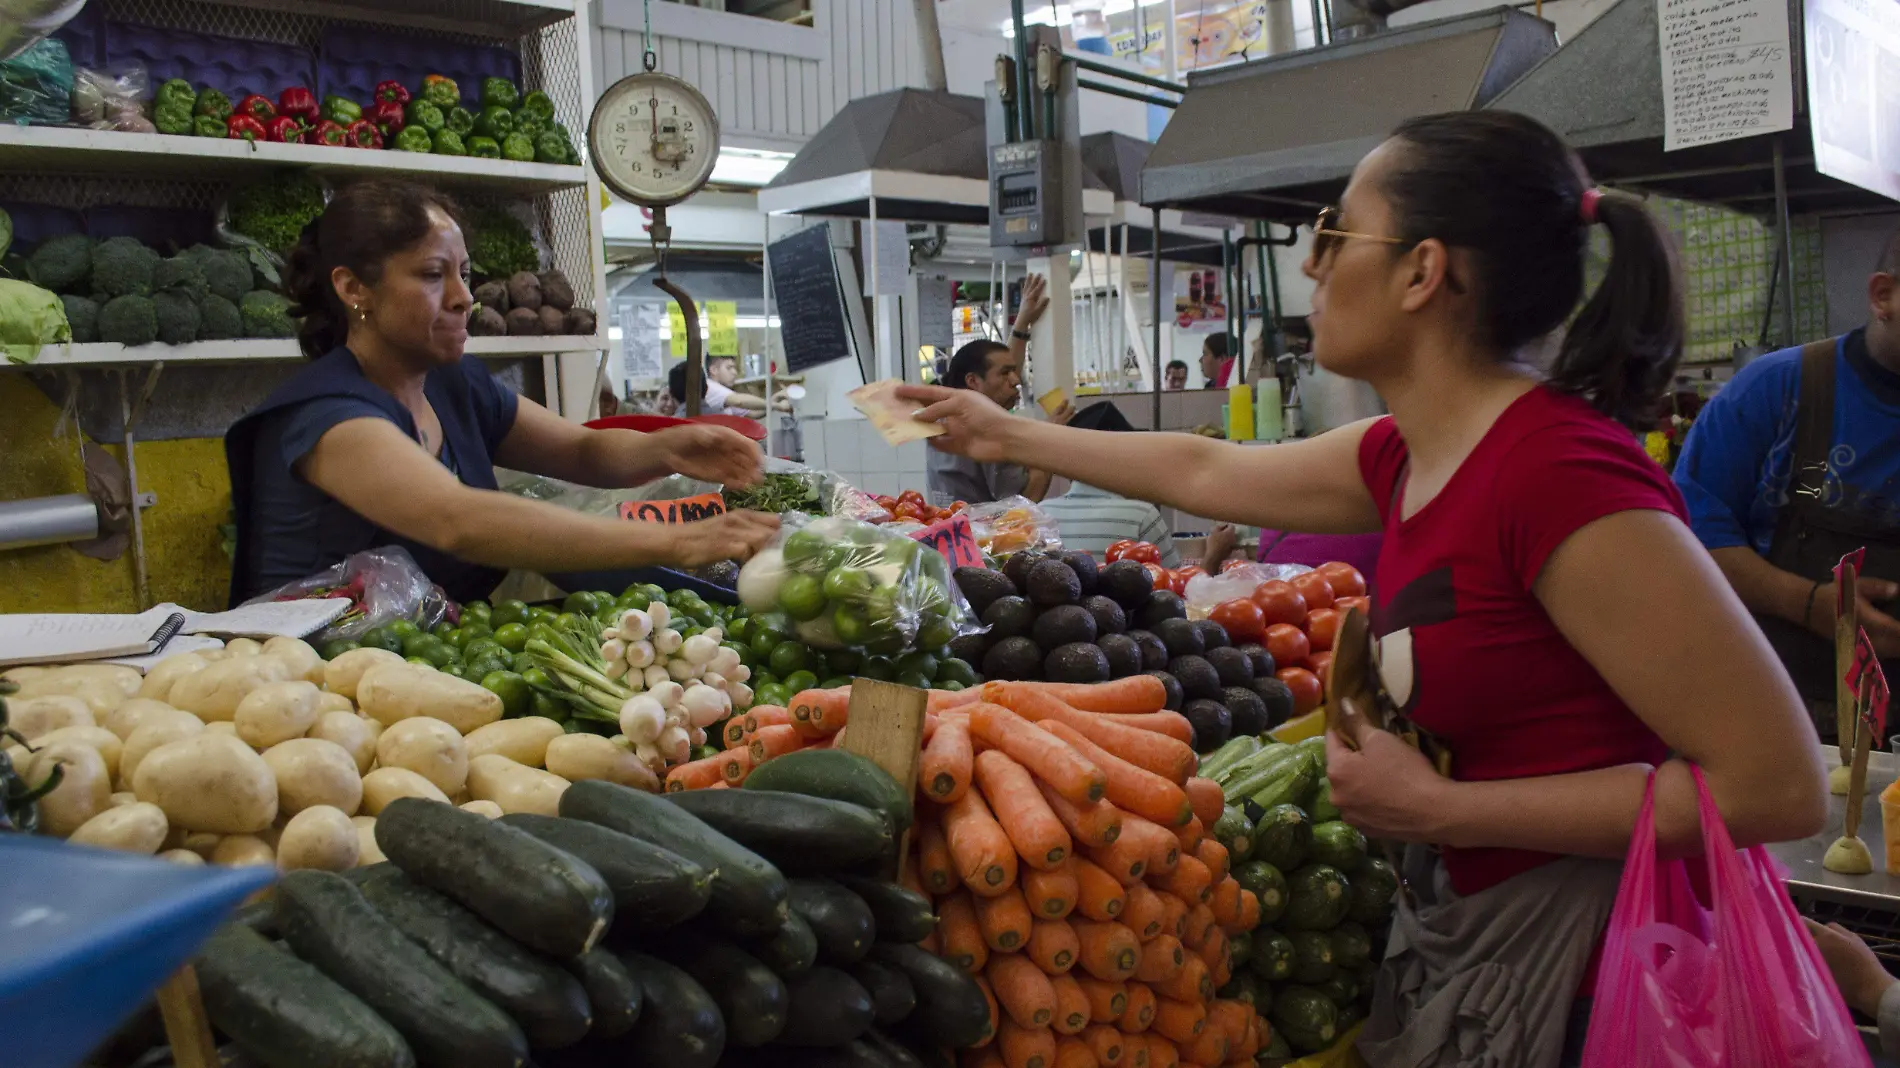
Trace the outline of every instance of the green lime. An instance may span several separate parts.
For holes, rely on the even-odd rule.
[[[524,648],[530,637],[529,628],[521,622],[509,622],[498,627],[495,631],[493,640],[511,653],[518,653]]]
[[[938,648],[946,645],[959,635],[955,625],[943,617],[931,618],[927,616],[919,630],[917,645],[927,648]]]
[[[809,653],[807,647],[795,641],[788,641],[778,644],[770,653],[768,661],[772,673],[781,677],[789,676],[794,672],[804,669],[809,661]]]
[[[754,696],[754,706],[764,704],[784,707],[789,704],[793,692],[780,683],[775,683],[765,686],[756,688]]]
[[[869,626],[862,612],[847,603],[842,603],[837,606],[832,615],[832,626],[838,641],[848,645],[857,645],[865,641],[869,631]]]
[[[329,660],[334,659],[344,653],[361,647],[357,641],[339,639],[324,643],[320,652],[324,659]]]
[[[862,656],[854,650],[846,649],[827,653],[825,657],[826,665],[833,676],[850,676],[856,674],[862,661]]]
[[[403,636],[389,626],[370,629],[359,639],[364,647],[375,648],[400,653],[403,646]]]
[[[797,670],[786,676],[782,685],[793,694],[816,688],[819,681],[814,673],[808,670]]]
[[[709,759],[719,756],[722,751],[718,747],[709,745],[694,746],[690,751],[690,755],[693,760]]]
[[[430,667],[432,668],[436,666],[427,658],[420,656],[410,656],[404,658],[407,662],[421,666]]]
[[[875,583],[869,572],[853,567],[837,567],[825,574],[822,586],[825,596],[835,601],[855,601],[867,595],[874,587]]]
[[[511,599],[499,602],[493,610],[491,617],[491,625],[499,629],[502,625],[510,623],[526,623],[529,615],[529,607],[520,600]]]
[[[756,663],[766,663],[772,651],[780,644],[786,640],[784,634],[768,630],[755,632],[747,646]]]
[[[683,587],[667,593],[666,598],[668,604],[672,607],[678,608],[702,602],[697,592],[689,588]]]
[[[469,620],[465,620],[464,624],[459,629],[463,645],[476,640],[492,638],[493,630],[487,623]]]
[[[761,670],[754,673],[750,681],[750,685],[756,691],[766,686],[778,684],[782,681],[778,676],[768,670]]]
[[[915,671],[899,672],[896,682],[901,685],[919,689],[930,689],[933,681],[927,676]]]
[[[419,633],[421,629],[413,621],[406,619],[395,619],[384,625],[384,629],[394,634],[399,638],[404,638]]]
[[[635,610],[644,610],[650,606],[652,600],[642,587],[632,586],[625,591],[614,601],[615,605],[620,611]]]
[[[457,662],[456,650],[445,641],[439,638],[435,638],[419,654],[439,669],[445,669],[452,663]]]
[[[441,643],[441,639],[431,634],[420,631],[403,636],[401,646],[401,651],[405,657],[424,656],[424,650],[436,643]]]
[[[562,630],[575,630],[590,631],[593,627],[593,621],[589,615],[582,613],[563,612],[557,615],[552,621],[552,625]]]
[[[937,683],[936,688],[949,692],[958,692],[967,689],[967,686],[962,683],[954,681],[946,681]]]
[[[976,684],[977,679],[975,671],[969,663],[957,658],[940,659],[935,678],[941,687],[954,684],[961,688]]]
[[[465,659],[474,660],[490,654],[499,654],[504,652],[503,647],[491,636],[483,636],[466,641],[460,649]]]
[[[538,667],[529,667],[519,672],[531,688],[539,689],[551,685],[551,679],[544,670]]]
[[[466,677],[471,677],[473,681],[480,681],[493,673],[513,673],[509,663],[499,655],[476,658],[466,661],[467,669]]]
[[[932,680],[938,671],[939,663],[936,657],[925,651],[916,651],[901,656],[896,663],[900,675],[913,673]]]
[[[587,616],[592,616],[599,611],[598,595],[588,591],[579,591],[569,594],[564,600],[562,606],[563,612]]]
[[[891,659],[881,656],[865,656],[857,673],[859,676],[884,681],[895,681],[897,674],[896,665]]]
[[[530,624],[538,622],[553,623],[558,617],[559,613],[548,607],[537,605],[529,609],[528,620]]]
[[[446,620],[444,620],[434,625],[430,630],[430,633],[437,637],[448,638],[456,629],[454,625]]]
[[[530,710],[534,693],[524,677],[511,671],[497,670],[483,674],[479,685],[502,698],[505,718],[511,718],[525,715]]]
[[[492,615],[492,609],[487,601],[473,601],[462,605],[462,617],[465,623],[472,620],[481,622],[487,626]]]
[[[792,618],[802,621],[814,620],[825,611],[826,601],[820,580],[813,576],[804,574],[794,574],[788,576],[780,587],[778,598],[779,604]]]
[[[897,619],[897,590],[893,587],[884,586],[875,588],[864,597],[863,608],[867,619],[874,627],[883,628],[894,626]]]
[[[838,687],[850,685],[852,679],[847,676],[833,676],[820,681],[817,688],[822,689],[833,689]]]
[[[796,564],[816,557],[826,549],[829,544],[823,536],[810,529],[803,529],[793,533],[787,538],[782,550],[784,558],[788,564]]]
[[[532,694],[529,707],[532,715],[565,722],[568,713],[566,704],[557,698],[545,693],[537,691]]]

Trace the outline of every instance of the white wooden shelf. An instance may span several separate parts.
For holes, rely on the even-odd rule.
[[[57,368],[165,364],[226,365],[301,361],[303,356],[295,340],[258,338],[198,342],[175,346],[158,344],[130,347],[112,342],[45,346],[34,362],[21,364],[0,362],[0,368],[19,370]],[[530,356],[601,351],[607,346],[605,340],[596,336],[469,337],[465,350],[468,354],[486,357]]]

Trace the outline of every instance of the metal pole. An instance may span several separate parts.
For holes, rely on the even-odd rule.
[[[135,448],[135,413],[132,397],[131,372],[126,372],[121,379],[121,394],[124,460],[130,501],[135,588],[135,594],[139,611],[143,611],[153,603],[150,594],[147,557],[144,537]],[[143,407],[142,399],[139,408]]]
[[[1261,307],[1263,352],[1269,355],[1277,355],[1267,347],[1267,332],[1271,324],[1277,334],[1277,321],[1279,314],[1277,305],[1271,302],[1268,286],[1268,265],[1271,260],[1265,242],[1268,224],[1263,221],[1256,225],[1261,244],[1256,246]]]
[[[1185,93],[1187,87],[1181,83],[1132,71],[1091,58],[1076,54],[1064,53],[1063,58],[1083,70],[1175,93]]]
[[[878,231],[877,198],[873,193],[868,199],[868,221],[869,231],[866,275],[871,297],[871,321],[870,328],[873,346],[873,371],[880,379],[886,377],[882,348],[883,332],[880,314],[882,301],[879,294]]]
[[[1234,277],[1235,258],[1231,229],[1222,229],[1222,276],[1223,294],[1228,305],[1228,313],[1222,330],[1226,340],[1228,358],[1237,360],[1238,346],[1234,336],[1237,317],[1237,312],[1234,305],[1237,290]],[[1244,333],[1244,318],[1240,322]]]
[[[1032,103],[1033,77],[1029,61],[1023,0],[1011,0],[1011,11],[1014,33],[1014,47],[1016,56],[1017,102],[1020,118],[1019,126],[1023,140],[1037,140],[1035,110]]]
[[[1094,79],[1078,78],[1077,83],[1078,88],[1090,90],[1127,99],[1172,109],[1178,107],[1180,101],[1114,85]]]
[[[1162,431],[1162,399],[1163,377],[1161,299],[1160,288],[1160,245],[1161,209],[1157,207],[1152,209],[1152,222],[1149,283],[1151,300],[1152,326],[1152,347],[1151,359],[1153,378],[1153,430]]]
[[[1114,256],[1112,267],[1113,321],[1113,352],[1118,374],[1123,370],[1127,354],[1126,313],[1125,302],[1127,298],[1126,258],[1128,250],[1128,227],[1125,222],[1120,228],[1120,252]],[[1114,235],[1112,226],[1109,234]]]
[[[947,76],[945,70],[942,45],[935,0],[912,0],[922,61],[925,87],[933,91],[942,92],[947,90]]]
[[[1311,0],[1311,15],[1313,23],[1313,47],[1319,47],[1325,43],[1324,27],[1325,17],[1323,13],[1321,0]]]
[[[1794,278],[1790,210],[1786,180],[1786,164],[1782,137],[1777,135],[1772,142],[1775,198],[1782,263],[1786,272],[1781,292],[1783,311],[1782,347],[1792,347],[1796,342]]]
[[[772,315],[770,266],[769,262],[770,228],[770,213],[762,213],[762,247],[761,270],[762,330],[766,340],[762,348],[765,365],[765,394],[767,405],[764,422],[766,430],[765,452],[769,456],[776,456],[774,424],[779,415],[772,405],[774,360],[772,355],[770,322]]]

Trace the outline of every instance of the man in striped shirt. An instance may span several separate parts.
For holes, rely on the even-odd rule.
[[[1126,498],[1077,482],[1066,494],[1043,501],[1040,507],[1056,521],[1064,549],[1087,551],[1101,561],[1112,543],[1126,539],[1153,543],[1159,551],[1161,565],[1170,569],[1182,566],[1181,557],[1172,540],[1170,529],[1153,504]]]

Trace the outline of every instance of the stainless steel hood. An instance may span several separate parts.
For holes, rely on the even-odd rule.
[[[1112,193],[1118,208],[1138,202],[1141,169],[1153,148],[1153,143],[1114,131],[1084,135],[1079,146],[1084,169]],[[1154,238],[1150,212],[1138,209],[1132,212],[1117,212],[1125,229],[1126,248],[1121,246],[1122,234],[1109,234],[1116,223],[1111,219],[1109,228],[1091,225],[1087,239],[1091,250],[1143,257],[1149,256]],[[1172,262],[1219,266],[1223,263],[1223,248],[1218,238],[1208,236],[1209,226],[1198,227],[1201,233],[1181,232],[1170,228],[1165,218],[1161,235],[1161,258]],[[1167,215],[1178,217],[1172,210]]]
[[[1552,24],[1509,8],[1429,22],[1189,76],[1187,93],[1140,171],[1140,203],[1241,217],[1305,221],[1320,207],[1335,202],[1354,166],[1402,120],[1418,115],[1481,107],[1558,48]]]
[[[930,90],[905,88],[849,101],[802,149],[760,194],[761,210],[860,218],[868,216],[868,194],[874,190],[859,177],[876,174],[897,175],[896,188],[875,188],[880,218],[924,222],[986,224],[988,220],[988,161],[983,99]]]

